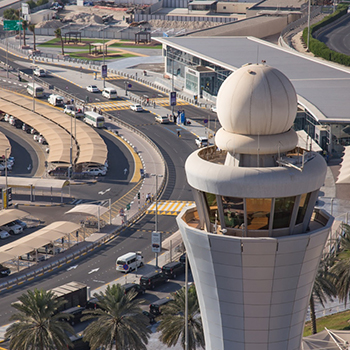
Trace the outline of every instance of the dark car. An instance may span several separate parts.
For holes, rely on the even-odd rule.
[[[141,286],[140,284],[134,283],[128,283],[121,286],[125,289],[125,294],[129,292],[131,290],[133,290],[137,292],[137,295],[144,294],[145,292],[145,287]]]
[[[184,265],[186,262],[186,253],[184,253],[180,256],[179,261],[182,262]]]
[[[68,314],[73,316],[67,321],[72,325],[73,325],[80,322],[82,315],[82,313],[85,309],[85,307],[77,306],[78,307],[73,307],[63,311],[61,312]]]
[[[181,261],[177,261],[175,262],[171,262],[167,264],[166,264],[162,267],[162,271],[165,276],[171,279],[174,278],[179,275],[184,273],[185,271],[185,266]]]
[[[8,277],[6,276],[10,275],[11,271],[10,269],[6,267],[1,264],[0,265],[0,277]]]
[[[152,324],[156,323],[155,318],[155,316],[149,312],[147,311],[142,311],[143,314],[149,318],[150,325],[151,324]]]
[[[161,314],[161,307],[174,299],[167,297],[158,300],[149,305],[150,314],[157,316]]]
[[[70,168],[66,167],[56,167],[56,168],[49,171],[48,174],[51,176],[68,176],[68,169]]]
[[[164,284],[162,283],[166,282],[167,278],[162,272],[161,270],[156,270],[153,272],[149,273],[145,275],[140,278],[140,285],[147,289],[152,289],[157,285]]]

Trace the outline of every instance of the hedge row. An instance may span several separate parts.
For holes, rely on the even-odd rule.
[[[311,34],[309,44],[309,49],[315,56],[324,58],[324,59],[338,63],[346,66],[350,66],[350,56],[340,53],[334,51],[330,49],[322,42],[314,38],[313,38],[312,34],[316,31],[325,26],[328,25],[341,17],[347,13],[348,5],[346,4],[339,4],[336,11],[332,14],[326,17],[321,21],[311,26],[310,27],[310,32]],[[302,36],[304,43],[307,43],[308,27],[303,29],[303,34]]]
[[[48,3],[48,0],[39,0],[36,2],[32,0],[30,0],[26,2],[29,6],[31,10],[32,9],[38,6],[44,5],[44,4]]]

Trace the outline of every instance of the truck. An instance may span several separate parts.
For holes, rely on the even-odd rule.
[[[71,308],[80,306],[81,307],[85,307],[89,298],[88,294],[89,292],[89,287],[85,284],[77,281],[73,281],[49,290],[53,292],[57,299],[61,300],[65,300],[67,302],[57,311],[61,312]]]
[[[117,258],[116,263],[116,269],[117,271],[121,271],[126,273],[136,269],[142,266],[143,264],[143,257],[141,252],[129,252]]]
[[[51,105],[56,106],[60,106],[60,107],[62,106],[63,108],[64,104],[64,100],[63,97],[59,95],[51,94],[48,99],[48,101]]]

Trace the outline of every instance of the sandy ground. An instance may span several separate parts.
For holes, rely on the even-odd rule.
[[[102,16],[112,14],[115,21],[120,21],[118,25],[125,27],[127,24],[124,19],[129,16],[124,9],[111,9],[91,7],[83,7],[74,5],[72,6],[68,6],[58,15],[63,19],[63,23],[72,23],[86,25],[93,24],[91,25],[103,24]],[[202,29],[219,25],[220,23],[210,22],[206,21],[201,22],[179,21],[150,20],[149,23],[153,29],[160,28],[167,30],[168,29],[180,30],[185,29],[189,31],[193,30]],[[59,20],[51,20],[49,21],[41,22],[36,25],[37,28],[58,28],[62,26],[62,22]]]

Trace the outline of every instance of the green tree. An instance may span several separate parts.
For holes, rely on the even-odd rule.
[[[36,51],[36,41],[35,28],[35,24],[30,24],[28,27],[28,28],[33,34],[33,50]]]
[[[158,329],[161,333],[160,340],[169,347],[171,346],[175,346],[181,336],[181,343],[184,350],[185,348],[185,326],[186,322],[185,317],[185,288],[182,289],[172,294],[174,299],[167,304],[162,309],[161,321]],[[198,346],[205,347],[204,337],[203,328],[201,320],[198,300],[194,285],[189,288],[188,297],[188,350],[195,350]]]
[[[324,307],[325,301],[330,300],[337,295],[337,291],[335,283],[336,279],[334,273],[330,272],[329,268],[332,264],[331,258],[328,255],[321,260],[315,280],[309,304],[310,308],[310,313],[312,328],[312,333],[315,334],[317,333],[316,315],[315,308],[315,301],[317,301]]]
[[[64,313],[57,313],[57,310],[66,302],[57,300],[53,292],[35,289],[34,291],[29,290],[18,298],[19,302],[14,303],[12,306],[19,312],[12,315],[10,319],[13,321],[18,321],[9,326],[4,337],[10,337],[10,349],[33,350],[55,349],[59,350],[67,349],[67,345],[72,345],[67,333],[75,334],[74,329],[66,320],[71,316]]]
[[[61,43],[62,55],[64,55],[64,45],[62,35],[61,29],[59,28],[57,28],[54,32],[55,36],[60,39]]]
[[[12,20],[18,20],[19,18],[19,10],[17,10],[10,8],[12,9],[6,9],[3,14],[3,18],[5,19]]]
[[[332,266],[331,271],[337,278],[335,283],[337,290],[338,299],[346,304],[348,300],[350,289],[350,226],[347,224],[343,224],[342,229],[343,233],[340,244],[340,251],[337,255],[336,261],[334,265]]]
[[[25,20],[22,21],[23,35],[23,45],[26,46],[26,30],[28,29],[28,25],[29,25],[27,21]]]
[[[82,320],[87,320],[94,319],[94,321],[88,325],[84,331],[84,341],[88,341],[92,350],[102,347],[108,349],[112,349],[122,350],[126,349],[131,350],[146,350],[146,345],[148,341],[150,331],[147,327],[149,323],[149,319],[142,312],[139,305],[144,301],[136,298],[136,291],[131,291],[126,294],[121,286],[118,284],[116,285],[108,286],[105,292],[93,294],[98,300],[99,309],[93,310],[85,311]]]

